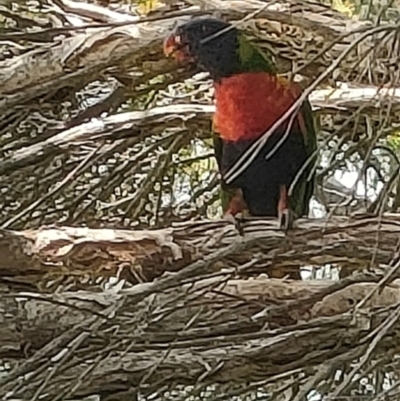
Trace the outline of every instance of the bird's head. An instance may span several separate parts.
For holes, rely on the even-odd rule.
[[[164,42],[164,52],[166,56],[172,57],[181,64],[195,64],[204,70],[209,72],[215,78],[222,78],[237,73],[240,67],[240,62],[238,54],[238,49],[239,45],[237,29],[230,24],[217,19],[208,18],[206,19],[196,19],[178,27]],[[223,30],[225,31],[219,34]]]

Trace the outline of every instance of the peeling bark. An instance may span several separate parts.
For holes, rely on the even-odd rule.
[[[398,239],[400,232],[400,216],[395,214],[386,214],[381,218],[365,215],[361,215],[350,218],[340,217],[331,218],[327,223],[324,219],[302,219],[297,221],[297,227],[286,235],[279,230],[275,219],[249,220],[244,224],[244,238],[240,237],[233,225],[223,221],[201,221],[175,224],[171,227],[157,230],[122,230],[61,227],[51,227],[18,232],[1,230],[0,248],[2,256],[0,260],[0,272],[3,282],[16,285],[38,286],[41,290],[50,291],[52,287],[63,283],[80,287],[78,283],[116,275],[133,283],[152,281],[166,272],[177,272],[191,264],[190,277],[205,264],[210,265],[210,271],[218,271],[222,268],[236,268],[241,276],[246,277],[268,272],[272,269],[281,269],[285,275],[305,264],[319,266],[329,263],[345,267],[351,271],[369,266],[388,265],[396,255]]]

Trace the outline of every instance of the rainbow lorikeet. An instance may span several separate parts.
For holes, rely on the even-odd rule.
[[[205,71],[209,72],[214,84],[214,94],[216,109],[213,119],[213,133],[215,154],[222,179],[222,203],[225,214],[236,215],[246,210],[253,216],[271,216],[280,217],[281,227],[289,228],[293,219],[308,214],[310,201],[314,186],[314,162],[316,146],[316,135],[310,103],[305,100],[294,115],[286,120],[271,133],[262,149],[249,166],[229,184],[225,183],[224,175],[253,143],[263,135],[294,103],[302,94],[301,86],[278,75],[272,57],[247,40],[244,34],[230,24],[216,19],[206,19],[198,18],[178,27],[164,42],[164,53],[175,58],[180,63],[195,64]],[[300,169],[302,171],[294,186],[291,196],[288,196],[289,189]],[[286,138],[280,146],[276,146],[286,134]],[[265,157],[274,150],[270,157]]]

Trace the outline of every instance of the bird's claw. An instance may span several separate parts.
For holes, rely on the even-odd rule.
[[[244,234],[243,226],[242,225],[243,221],[243,217],[242,213],[237,213],[234,215],[230,213],[225,213],[223,217],[223,219],[231,223],[235,226],[235,228],[239,233],[239,235],[243,236]]]
[[[292,229],[293,228],[294,216],[293,211],[287,208],[282,211],[281,212],[279,216],[279,227],[285,232]]]

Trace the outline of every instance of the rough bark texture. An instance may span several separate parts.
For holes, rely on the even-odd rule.
[[[135,24],[138,18],[127,16],[124,21],[114,19],[113,22],[124,26],[94,28],[86,29],[84,33],[77,33],[46,51],[46,56],[38,58],[33,51],[0,63],[1,71],[0,80],[4,97],[0,103],[0,110],[12,107],[23,99],[27,102],[51,89],[55,90],[67,86],[84,85],[83,77],[90,81],[91,75],[118,63],[125,63],[124,67],[146,65],[146,75],[154,76],[168,70],[168,63],[161,55],[161,42],[167,32],[171,30],[174,24],[186,21],[194,14],[201,15],[214,14],[232,20],[236,20],[253,13],[256,19],[241,24],[251,36],[255,36],[265,44],[272,43],[276,48],[282,70],[292,71],[292,62],[298,67],[305,67],[305,75],[312,77],[323,71],[336,59],[341,55],[345,47],[363,36],[363,29],[382,35],[395,31],[395,26],[380,27],[374,30],[369,23],[353,21],[325,6],[316,3],[292,1],[258,1],[246,2],[238,0],[230,1],[211,0],[206,2],[202,0],[192,0],[193,7],[171,12],[164,12],[162,17],[155,15],[151,21]],[[395,37],[377,46],[370,36],[365,35],[366,39],[353,49],[337,71],[337,79],[342,73],[343,81],[347,81],[350,76],[367,76],[365,66],[377,77],[389,79],[390,72],[386,52],[391,46],[391,40],[396,41]],[[313,62],[307,61],[326,48],[326,43],[335,43],[321,58]],[[349,28],[360,29],[359,33],[348,34]],[[35,38],[33,33],[26,36]]]
[[[207,266],[208,271],[217,271],[223,268],[237,268],[243,277],[269,272],[273,269],[280,269],[286,273],[306,264],[320,266],[330,263],[352,270],[391,264],[396,257],[398,250],[398,237],[400,233],[400,215],[388,214],[381,217],[362,215],[350,218],[336,217],[329,219],[299,219],[294,230],[286,234],[278,229],[276,219],[250,220],[244,223],[244,237],[240,236],[232,224],[222,221],[200,221],[174,224],[172,227],[158,230],[123,230],[55,227],[19,232],[2,230],[0,246],[2,257],[0,261],[0,275],[3,281],[13,284],[35,285],[45,281],[49,291],[55,283],[68,285],[100,277],[119,276],[133,283],[152,281],[166,272],[176,272],[192,264],[190,276]]]
[[[362,355],[369,343],[365,335],[373,331],[385,320],[399,314],[400,286],[396,281],[384,288],[371,282],[378,281],[379,277],[364,275],[343,280],[339,283],[324,281],[288,282],[260,277],[252,280],[231,279],[234,268],[211,278],[204,269],[184,285],[177,275],[165,277],[152,283],[138,284],[129,289],[121,290],[112,289],[101,293],[83,291],[48,295],[33,293],[1,293],[0,310],[8,310],[1,320],[0,341],[0,358],[28,358],[8,376],[0,380],[0,395],[3,399],[6,393],[16,398],[29,399],[46,381],[46,391],[41,399],[51,400],[63,393],[78,396],[113,393],[135,388],[149,394],[162,388],[186,384],[206,385],[218,382],[222,385],[240,385],[257,380],[272,380],[284,372],[312,367],[343,354]],[[390,336],[399,328],[396,324],[378,346],[383,350],[391,341],[391,349],[399,346]],[[28,372],[32,375],[28,382],[20,379]]]

